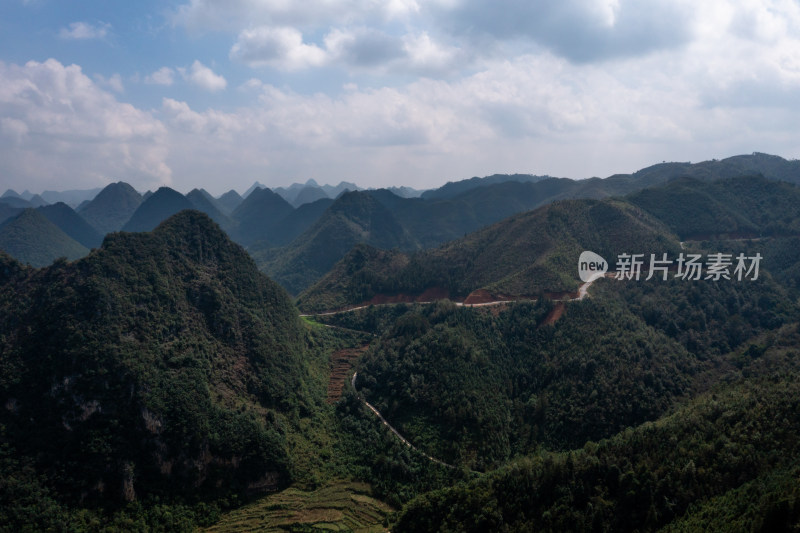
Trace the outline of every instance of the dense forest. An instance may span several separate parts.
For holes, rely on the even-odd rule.
[[[167,189],[144,195],[117,183],[80,208],[91,221],[80,225],[68,208],[16,208],[0,230],[44,253],[36,264],[0,252],[0,531],[315,531],[596,531],[797,530],[800,526],[800,358],[800,193],[790,164],[758,154],[719,162],[657,165],[636,173],[573,185],[548,177],[499,175],[450,184],[420,198],[402,198],[388,191],[339,192],[337,199],[296,191],[291,201],[267,189],[218,201],[199,188],[185,197]],[[675,265],[651,279],[615,279],[622,253],[732,257],[761,258],[757,275],[681,279]],[[610,275],[592,282],[586,298],[578,298],[578,255],[589,249],[608,259]],[[94,248],[48,262],[49,247],[80,240]],[[500,220],[474,216],[511,195],[519,199]],[[266,264],[282,273],[283,287],[258,269]],[[260,231],[241,233],[243,220],[257,221]],[[296,223],[292,239],[280,230],[288,218]],[[106,208],[124,204],[127,219]],[[424,236],[438,215],[444,225]],[[420,207],[435,201],[439,215]],[[60,229],[71,219],[75,232]]]

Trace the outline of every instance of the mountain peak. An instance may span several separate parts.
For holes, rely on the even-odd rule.
[[[131,232],[150,231],[167,218],[185,209],[194,209],[193,205],[187,198],[177,191],[168,187],[160,187],[158,190],[141,203],[125,225],[121,230]]]
[[[87,204],[79,210],[80,214],[102,235],[115,231],[119,231],[129,219],[142,202],[142,197],[130,184],[121,181],[107,185]]]
[[[89,250],[73,239],[35,208],[27,208],[17,216],[4,222],[0,228],[0,247],[21,262],[25,262],[37,267],[47,266],[59,257],[66,257],[72,261],[87,254]]]

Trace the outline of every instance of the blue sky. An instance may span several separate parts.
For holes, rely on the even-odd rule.
[[[217,195],[232,188],[243,191],[256,180],[274,187],[312,178],[321,183],[355,182],[363,186],[405,185],[426,189],[453,180],[499,172],[521,172],[578,178],[633,171],[660,161],[696,161],[758,151],[795,159],[800,153],[800,5],[799,0],[524,0],[305,0],[188,0],[123,2],[115,0],[0,0],[0,188],[37,191],[95,187],[123,179],[142,191],[166,184],[184,192],[200,186]]]

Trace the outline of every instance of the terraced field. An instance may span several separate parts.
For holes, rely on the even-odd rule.
[[[252,504],[225,515],[219,523],[204,531],[209,532],[301,532],[319,531],[375,533],[389,531],[383,524],[385,517],[393,511],[391,507],[371,497],[370,487],[366,484],[351,482],[337,482],[313,491],[304,491],[292,488],[262,499]]]
[[[334,352],[331,356],[331,372],[327,394],[327,402],[330,404],[336,403],[341,397],[344,386],[352,371],[355,361],[368,349],[368,345],[357,348],[345,349]]]

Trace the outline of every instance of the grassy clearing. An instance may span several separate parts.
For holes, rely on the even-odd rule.
[[[371,497],[370,486],[362,483],[338,481],[312,491],[305,491],[293,488],[266,497],[254,503],[225,515],[221,521],[205,531],[209,533],[216,532],[279,532],[294,531],[383,532],[389,530],[383,525],[386,517],[395,511],[386,504]]]

